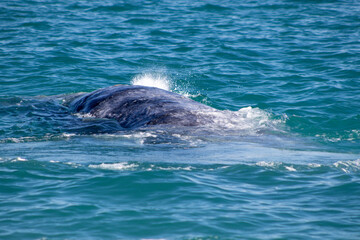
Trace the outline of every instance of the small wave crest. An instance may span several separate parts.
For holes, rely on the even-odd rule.
[[[166,166],[151,164],[143,164],[124,162],[121,162],[117,163],[110,163],[92,164],[87,167],[94,168],[96,168],[106,170],[110,170],[125,171],[129,170],[152,171],[156,170],[159,171],[189,171],[197,169],[196,167],[190,166]]]
[[[136,169],[139,165],[134,163],[121,162],[119,163],[105,163],[97,164],[99,165],[93,164],[89,165],[90,168],[96,168],[108,170],[132,170]]]
[[[307,164],[295,164],[280,162],[273,162],[261,161],[256,163],[255,165],[269,169],[278,170],[283,170],[293,172],[306,172],[310,170],[317,169],[326,169],[324,168],[330,169],[334,169],[339,170],[347,174],[352,173],[356,173],[360,172],[360,159],[355,160],[341,161],[340,161],[330,164],[309,163]]]
[[[68,139],[74,136],[76,136],[76,134],[72,133],[68,133],[54,134],[46,133],[46,134],[38,136],[17,137],[11,137],[0,139],[0,143],[20,143],[37,142],[52,141]]]
[[[114,171],[129,172],[138,171],[142,172],[155,171],[181,171],[192,172],[215,171],[223,171],[223,174],[236,174],[239,172],[257,172],[261,171],[280,172],[284,173],[289,172],[300,174],[322,174],[328,172],[335,172],[343,174],[354,174],[358,175],[360,172],[360,159],[339,161],[331,163],[318,163],[314,162],[310,163],[297,163],[277,161],[261,161],[247,162],[232,164],[222,164],[178,163],[130,161],[108,162],[97,162],[83,163],[68,161],[49,160],[47,164],[44,161],[30,160],[26,157],[5,158],[0,158],[0,165],[6,166],[10,166],[13,164],[24,164],[44,168],[42,167],[48,168],[52,164],[56,164],[60,166],[86,170],[87,169],[93,169]]]
[[[245,169],[249,170],[250,167],[254,172],[259,168],[263,170],[286,172],[293,172],[306,173],[314,171],[317,172],[339,171],[347,174],[355,173],[356,174],[360,172],[360,159],[357,160],[339,161],[332,164],[323,164],[315,163],[299,164],[293,163],[260,161],[251,163],[243,163],[231,165],[216,164],[212,165],[190,164],[179,164],[157,163],[128,162],[107,163],[93,164],[88,165],[89,168],[93,168],[105,170],[126,171],[219,171],[233,172],[242,171]]]
[[[358,160],[348,161],[339,161],[333,164],[336,168],[340,169],[344,172],[346,173],[355,172],[359,172],[360,170],[360,159],[356,159]]]

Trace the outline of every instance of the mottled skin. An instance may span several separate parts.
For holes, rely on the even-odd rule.
[[[152,87],[125,85],[118,85],[98,90],[82,95],[70,103],[70,107],[73,112],[86,113],[90,113],[93,117],[102,118],[116,119],[123,128],[135,128],[150,125],[156,125],[165,124],[181,126],[194,126],[203,124],[209,121],[201,113],[208,111],[216,111],[215,109],[187,98],[181,95]]]

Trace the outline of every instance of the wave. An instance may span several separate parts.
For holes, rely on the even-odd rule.
[[[157,171],[171,171],[200,172],[219,171],[225,174],[238,174],[242,172],[248,174],[252,172],[256,173],[260,173],[264,171],[271,172],[276,172],[306,174],[318,174],[320,175],[329,172],[336,172],[344,174],[360,174],[360,159],[343,161],[337,161],[333,163],[305,163],[301,164],[269,161],[256,161],[251,163],[221,164],[177,163],[153,162],[125,161],[115,162],[89,163],[49,160],[51,161],[42,161],[32,160],[22,157],[16,157],[14,158],[0,158],[0,166],[10,167],[19,166],[19,164],[25,164],[25,166],[40,168],[49,168],[53,169],[52,164],[63,166],[58,169],[69,168],[77,168],[87,171],[92,169],[102,171],[140,172]]]
[[[165,164],[159,164],[132,162],[106,163],[88,165],[87,167],[105,170],[126,171],[219,171],[234,172],[242,171],[245,169],[255,171],[264,170],[268,171],[291,172],[305,172],[314,171],[318,172],[335,170],[337,171],[341,171],[348,174],[353,173],[360,173],[360,159],[355,160],[343,161],[338,161],[332,164],[321,164],[317,163],[299,164],[295,164],[280,162],[273,162],[261,161],[253,163],[248,163],[229,165],[193,165]]]

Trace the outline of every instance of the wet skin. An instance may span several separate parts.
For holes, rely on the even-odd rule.
[[[82,95],[70,103],[70,107],[73,112],[82,113],[88,113],[95,117],[100,118],[116,119],[122,128],[136,128],[148,125],[158,125],[163,124],[179,126],[195,126],[207,123],[209,121],[201,113],[208,111],[216,111],[215,109],[187,98],[181,95],[164,90],[152,87],[129,85],[117,85],[97,90],[93,92]]]

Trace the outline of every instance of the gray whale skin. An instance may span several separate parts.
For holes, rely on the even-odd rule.
[[[196,126],[205,124],[209,121],[203,112],[213,112],[217,110],[178,94],[166,91],[158,88],[133,85],[117,85],[97,90],[93,92],[82,95],[71,102],[69,106],[72,112],[81,113],[87,113],[97,118],[101,118],[116,119],[122,128],[136,128],[151,125],[158,125],[163,124],[179,126]]]

